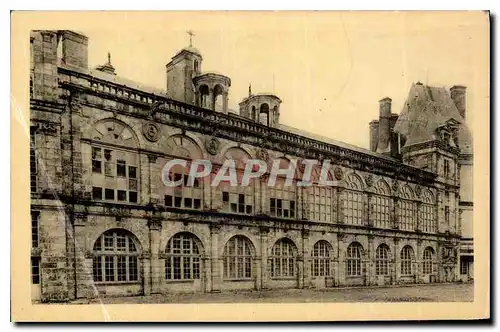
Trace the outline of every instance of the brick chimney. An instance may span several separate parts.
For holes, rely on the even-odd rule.
[[[61,30],[57,32],[61,36],[62,48],[62,63],[68,65],[86,69],[88,69],[88,37],[82,34],[75,32],[67,30]]]
[[[391,149],[390,143],[391,133],[390,127],[391,117],[391,106],[392,100],[387,97],[379,100],[379,119],[378,138],[378,142],[376,152],[379,153],[390,153]]]
[[[466,115],[466,86],[456,85],[452,87],[451,87],[450,91],[451,97],[454,103],[457,108],[460,115],[465,119]]]
[[[378,143],[379,135],[379,120],[373,120],[369,122],[370,130],[370,150],[374,152],[376,152]]]

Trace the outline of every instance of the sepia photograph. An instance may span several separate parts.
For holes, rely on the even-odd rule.
[[[34,12],[12,13],[13,91],[12,140],[12,299],[18,318],[40,320],[68,311],[62,320],[144,320],[286,320],[335,320],[481,318],[489,317],[489,80],[489,12],[332,12]],[[205,304],[222,305],[227,314],[188,316],[152,316],[162,304],[183,311],[177,304],[195,305],[201,313]],[[253,312],[272,310],[263,316],[230,314],[234,303]],[[335,309],[309,315],[309,305],[333,305]],[[380,305],[380,310],[365,313],[352,306]],[[112,313],[122,307],[131,315]],[[26,308],[39,312],[27,318]]]

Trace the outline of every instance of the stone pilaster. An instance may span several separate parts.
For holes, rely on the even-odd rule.
[[[422,283],[424,282],[423,275],[423,255],[422,244],[422,240],[418,239],[417,242],[415,266],[416,282],[418,283]]]
[[[147,171],[148,179],[147,178],[149,191],[145,191],[149,197],[144,197],[144,201],[148,201],[149,204],[156,205],[161,204],[162,197],[160,197],[161,186],[163,186],[162,179],[161,180],[162,175],[157,163],[158,159],[156,155],[149,154],[147,155],[148,167],[148,173]]]
[[[394,238],[393,241],[394,245],[393,246],[393,270],[391,274],[393,280],[393,284],[398,284],[400,280],[401,271],[400,268],[400,242],[398,238]]]
[[[261,243],[260,244],[261,250],[260,254],[261,258],[261,263],[260,288],[263,289],[267,289],[268,287],[269,274],[268,267],[269,266],[268,261],[268,237],[269,229],[267,228],[261,228],[260,235],[260,239]]]
[[[219,241],[220,225],[212,224],[210,228],[211,242],[210,252],[211,260],[211,292],[220,292],[221,288],[222,276],[222,271],[221,267],[222,265],[220,260],[218,251]]]
[[[337,280],[336,284],[340,286],[345,286],[346,284],[346,259],[347,245],[345,241],[345,233],[339,233],[337,234],[338,246],[338,264],[337,269],[338,273],[336,275],[338,279]]]
[[[140,263],[142,267],[142,273],[143,287],[144,295],[150,295],[151,293],[151,285],[152,287],[151,278],[151,253],[149,252],[144,252],[139,256]]]
[[[377,283],[375,271],[375,259],[374,236],[371,234],[369,234],[368,237],[367,259],[366,278],[366,284],[369,285],[376,285]]]
[[[68,278],[73,276],[68,275],[67,268],[66,235],[66,219],[64,210],[51,210],[45,211],[40,211],[39,225],[40,247],[42,252],[40,266],[41,290],[41,302],[63,302],[69,300],[68,287]]]
[[[160,249],[160,238],[162,225],[161,220],[156,218],[153,218],[148,221],[149,232],[150,234],[150,247],[151,253],[150,257],[151,273],[151,293],[161,293],[161,276],[163,275],[159,257]]]
[[[373,194],[369,192],[364,194],[365,200],[365,225],[369,227],[374,227],[373,220],[372,210],[373,206]]]
[[[310,234],[309,230],[303,230],[302,233],[302,240],[304,263],[303,267],[304,271],[303,274],[304,284],[304,288],[310,288],[313,286],[312,283],[312,279],[311,262],[312,264],[311,249],[312,249],[310,239]]]

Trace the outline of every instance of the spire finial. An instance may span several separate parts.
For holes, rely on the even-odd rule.
[[[251,83],[249,83],[249,87],[248,92],[249,98],[252,94],[251,87]]]
[[[188,46],[192,47],[192,37],[195,36],[195,35],[192,30],[188,30],[186,33],[189,35],[190,41],[190,45]]]
[[[109,51],[108,50],[107,56],[108,60],[108,64],[111,64],[111,56]]]

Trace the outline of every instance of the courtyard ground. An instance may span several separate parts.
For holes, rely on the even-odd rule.
[[[460,302],[473,301],[474,284],[468,283],[466,284],[443,284],[382,287],[342,288],[335,288],[323,290],[309,289],[291,289],[279,290],[226,292],[214,293],[172,294],[157,294],[149,296],[123,297],[107,298],[87,300],[78,299],[72,302],[76,304],[99,303],[109,304],[158,303],[259,303],[322,302]]]

